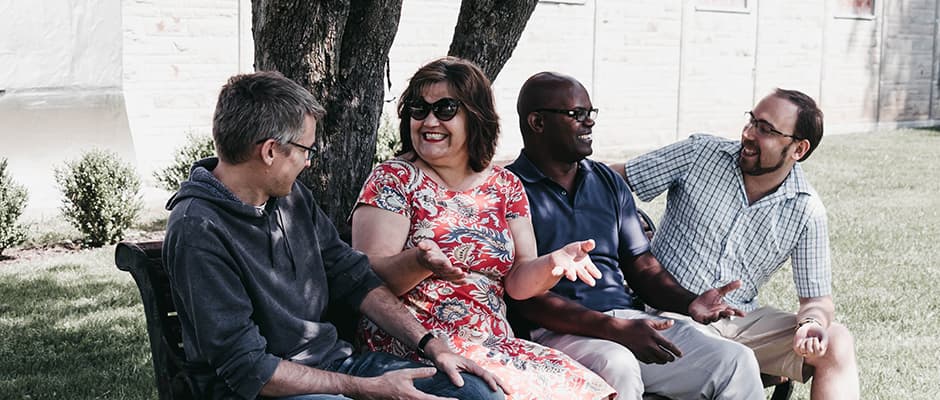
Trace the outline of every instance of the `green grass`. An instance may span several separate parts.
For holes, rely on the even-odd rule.
[[[836,304],[836,317],[854,333],[860,371],[862,399],[936,399],[937,361],[940,357],[940,296],[936,295],[935,285],[940,281],[940,269],[936,266],[940,253],[940,132],[932,130],[904,130],[872,134],[856,134],[826,138],[819,149],[804,166],[828,210],[833,265],[834,297]],[[790,270],[774,277],[762,296],[763,302],[788,309],[797,307]],[[808,387],[802,386],[793,398],[808,399]]]
[[[118,271],[113,265],[113,246],[19,263],[0,265],[0,384],[0,398],[19,399],[141,399],[156,397],[142,308],[136,287],[128,274]]]
[[[930,130],[901,130],[871,134],[857,134],[827,137],[816,154],[803,165],[828,208],[832,244],[837,319],[847,325],[856,336],[863,399],[935,399],[940,355],[940,298],[932,288],[940,281],[940,268],[933,266],[940,256],[940,134]],[[0,263],[0,399],[156,399],[143,313],[137,289],[129,275],[113,267],[113,246],[25,261]],[[789,269],[785,267],[762,292],[762,303],[794,311],[797,303]],[[39,244],[74,235],[56,227],[34,240]],[[641,206],[655,216],[662,215],[662,199]],[[808,385],[798,385],[793,399],[808,399]],[[158,229],[162,222],[139,224],[138,229]]]

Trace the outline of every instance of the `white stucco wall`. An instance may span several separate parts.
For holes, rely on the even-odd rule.
[[[0,29],[0,89],[73,88],[115,88],[121,85],[121,5],[112,0],[77,0],[31,1],[0,0],[0,15],[4,16]]]
[[[30,194],[27,212],[53,218],[61,200],[53,179],[53,168],[64,165],[65,160],[76,159],[82,151],[97,147],[114,150],[125,160],[135,160],[121,88],[122,21],[120,4],[114,1],[94,0],[21,1],[0,0],[0,15],[4,16],[0,29],[0,113],[0,157],[8,158],[10,172],[16,181],[26,186]]]
[[[827,133],[935,123],[940,112],[940,50],[936,17],[940,11],[939,0],[915,0],[878,5],[873,16],[845,17],[817,0],[794,0],[783,5],[772,2],[747,2],[747,9],[728,12],[701,11],[694,0],[542,0],[532,15],[513,55],[494,83],[497,109],[501,117],[503,134],[496,158],[513,159],[521,146],[514,107],[517,91],[526,78],[539,71],[553,70],[573,75],[586,85],[600,114],[595,132],[595,153],[602,157],[630,148],[646,148],[667,144],[693,131],[708,130],[732,136],[739,132],[742,112],[774,86],[797,88],[817,97],[827,115]],[[157,209],[169,193],[153,188],[152,172],[167,165],[188,131],[209,133],[216,94],[230,75],[253,70],[250,0],[0,0],[0,153],[9,159],[13,178],[29,187],[31,197],[28,209],[55,217],[60,199],[52,178],[53,168],[93,147],[112,149],[136,166],[144,180],[148,204]],[[391,89],[385,95],[390,110],[416,68],[448,51],[461,0],[409,0],[404,2],[398,33],[390,52]]]

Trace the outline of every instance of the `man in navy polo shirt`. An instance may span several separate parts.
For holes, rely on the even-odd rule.
[[[755,357],[750,349],[737,343],[701,332],[688,322],[661,318],[642,312],[623,280],[641,300],[655,308],[688,315],[696,321],[707,323],[742,313],[724,303],[722,296],[740,286],[739,280],[696,295],[682,288],[651,254],[649,242],[642,230],[631,194],[623,179],[605,165],[584,158],[592,153],[592,129],[596,112],[585,89],[574,77],[544,71],[533,76],[521,88],[517,105],[524,147],[519,157],[507,168],[520,177],[527,192],[540,255],[574,240],[594,239],[597,247],[589,255],[604,275],[593,287],[579,282],[560,281],[550,293],[512,305],[515,312],[542,327],[531,332],[532,340],[563,351],[606,379],[624,399],[640,399],[645,391],[673,398],[746,399],[763,398],[764,394]]]

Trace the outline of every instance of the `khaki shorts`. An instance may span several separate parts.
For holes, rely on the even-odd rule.
[[[758,361],[762,373],[777,376],[784,376],[796,381],[805,382],[812,376],[813,368],[809,364],[804,365],[803,358],[792,350],[793,338],[797,328],[796,315],[770,307],[762,307],[749,313],[745,316],[726,319],[707,325],[697,323],[693,324],[704,332],[738,342],[752,349]],[[690,317],[684,315],[668,312],[661,312],[661,316],[692,321]]]

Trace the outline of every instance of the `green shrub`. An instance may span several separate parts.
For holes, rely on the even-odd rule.
[[[187,136],[186,142],[176,150],[176,153],[172,164],[160,170],[154,172],[155,179],[159,182],[160,186],[168,191],[173,192],[178,190],[181,183],[188,178],[193,163],[198,160],[215,155],[215,149],[213,140],[211,136],[195,134],[190,132]]]
[[[24,186],[20,185],[13,181],[7,170],[8,160],[5,158],[0,159],[0,256],[5,249],[15,246],[23,242],[26,238],[26,230],[25,226],[18,224],[17,220],[21,216],[28,197],[28,193]]]
[[[378,129],[376,143],[376,150],[372,165],[376,165],[393,157],[397,151],[402,147],[399,138],[399,131],[398,127],[387,114],[383,113],[380,120],[380,125]]]
[[[113,152],[98,150],[93,150],[86,153],[77,161],[66,162],[66,168],[55,168],[55,179],[64,195],[64,203],[61,210],[66,220],[80,231],[84,235],[83,244],[89,247],[96,247],[117,242],[123,238],[125,230],[130,227],[142,208],[142,202],[139,195],[140,181],[133,168],[124,162]]]

